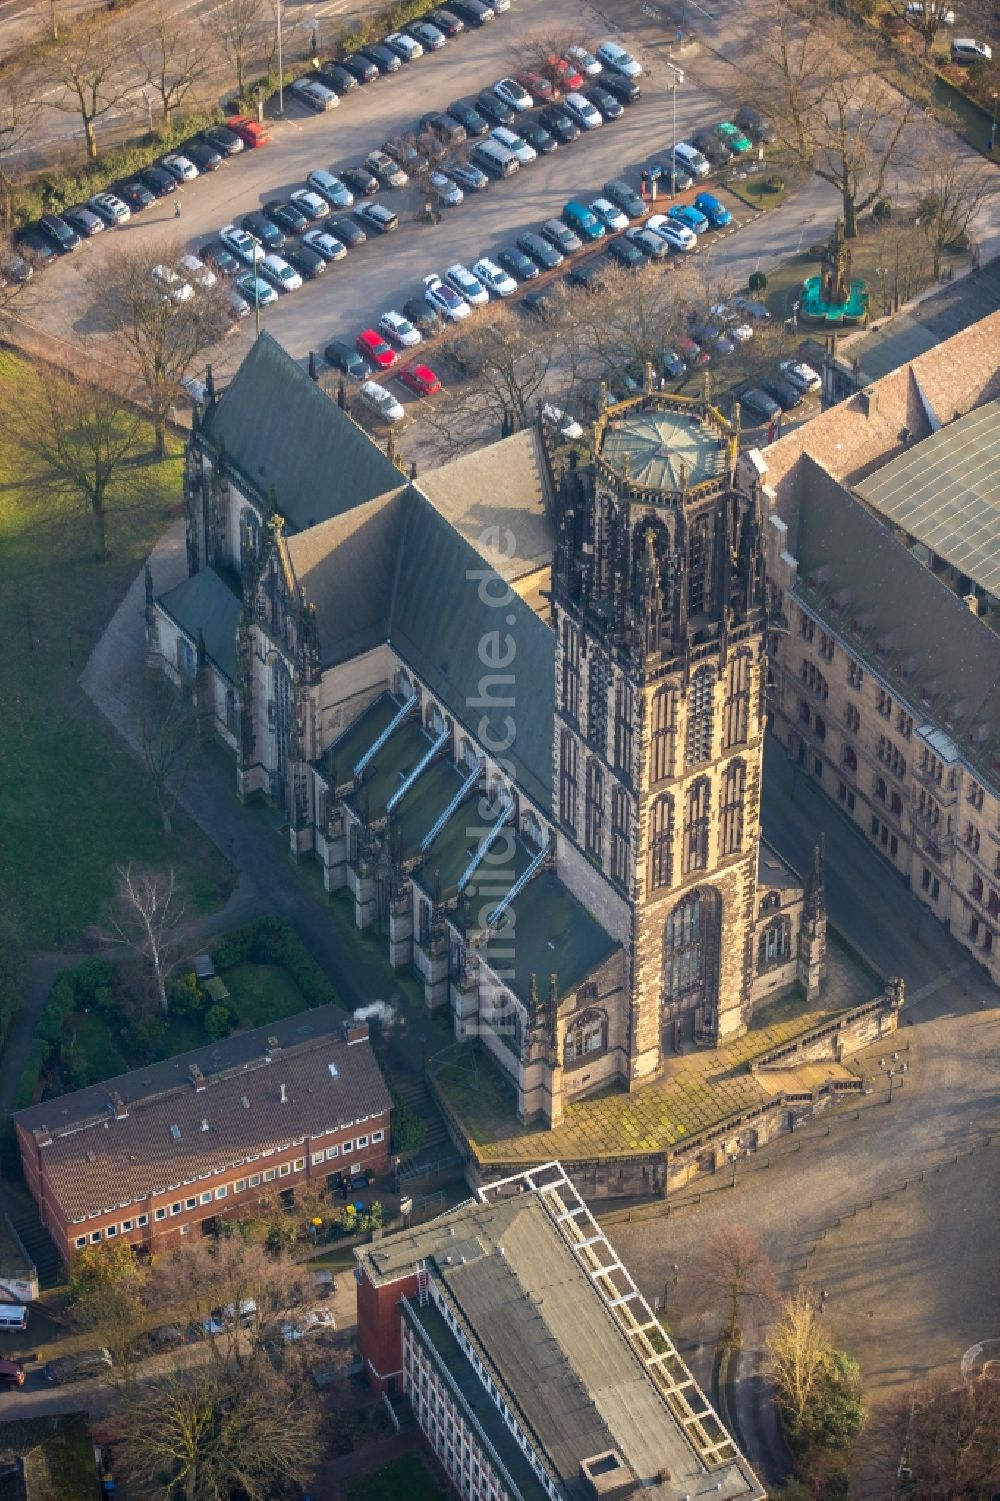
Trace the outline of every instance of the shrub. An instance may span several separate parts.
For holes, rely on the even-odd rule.
[[[766,290],[767,284],[767,275],[761,271],[755,271],[748,277],[748,287],[750,291],[755,293]]]
[[[874,204],[872,210],[872,216],[877,223],[883,224],[891,220],[892,216],[892,205],[890,200],[883,198],[879,198]]]
[[[128,1056],[142,1062],[150,1061],[156,1054],[165,1033],[165,1021],[160,1015],[146,1014],[137,1016],[129,1022],[122,1035],[122,1042]]]
[[[229,1035],[232,1027],[233,1019],[232,1014],[228,1008],[220,1004],[210,1006],[203,1019],[204,1030],[210,1039],[219,1040]]]
[[[337,993],[322,969],[296,934],[276,916],[258,919],[244,928],[226,935],[213,949],[214,962],[220,971],[247,960],[259,963],[275,963],[285,968],[300,990],[308,1006],[313,1007],[339,1001]]]
[[[168,987],[168,1001],[171,1015],[179,1017],[193,1017],[198,1015],[204,1006],[206,998],[193,971],[187,971],[174,980]]]
[[[418,1151],[423,1145],[426,1138],[427,1124],[425,1120],[407,1107],[399,1097],[394,1095],[394,1101],[391,1119],[391,1143],[393,1152],[400,1155]]]
[[[25,1066],[19,1080],[14,1103],[14,1110],[24,1109],[34,1103],[41,1072],[51,1052],[51,1044],[40,1037],[36,1037],[29,1049],[25,1062]]]
[[[37,1035],[51,1046],[59,1041],[66,1017],[76,1008],[76,991],[72,972],[64,972],[55,981],[43,1008],[37,1028]]]
[[[114,971],[112,965],[103,960],[93,958],[83,962],[72,971],[72,978],[75,988],[78,1005],[84,1005],[94,1002],[98,992],[111,988],[114,983]]]
[[[762,183],[762,191],[773,193],[779,192],[784,188],[784,179],[779,175],[774,174],[764,179]]]

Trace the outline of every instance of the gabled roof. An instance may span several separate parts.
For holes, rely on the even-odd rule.
[[[266,331],[255,342],[229,385],[214,404],[208,404],[201,422],[201,435],[216,449],[223,446],[227,460],[266,502],[273,488],[276,510],[299,532],[399,487],[400,472],[373,442],[309,376]]]
[[[231,684],[235,684],[237,672],[237,635],[241,606],[241,601],[213,569],[205,567],[159,597],[158,603],[195,645],[201,630],[207,656]]]

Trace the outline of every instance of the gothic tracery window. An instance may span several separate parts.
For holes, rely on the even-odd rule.
[[[724,856],[739,852],[743,842],[744,806],[746,775],[745,761],[735,760],[729,764],[723,778],[721,816],[721,851]]]
[[[668,1001],[676,1000],[685,994],[700,987],[703,982],[703,943],[706,935],[701,893],[696,893],[680,903],[668,919],[665,927],[664,944],[664,998]]]
[[[591,1011],[585,1013],[572,1023],[565,1036],[564,1053],[564,1064],[568,1066],[604,1052],[607,1045],[607,1019],[604,1013]]]
[[[713,711],[715,678],[711,668],[704,667],[696,671],[692,678],[688,695],[688,713],[686,747],[686,757],[688,765],[696,765],[709,759],[712,751]]]
[[[560,739],[560,818],[563,823],[575,829],[577,814],[578,748],[574,737],[570,731],[563,730]]]
[[[653,803],[650,814],[649,869],[650,890],[669,888],[672,884],[673,865],[674,801],[670,796],[662,796]]]
[[[588,675],[588,701],[587,726],[589,738],[602,754],[606,754],[607,746],[608,692],[606,661],[599,652],[592,650],[590,660]]]
[[[611,876],[614,881],[624,885],[629,880],[631,845],[631,805],[627,794],[622,788],[615,786],[612,791],[611,814]]]
[[[250,505],[243,507],[240,516],[239,528],[240,532],[240,565],[241,571],[249,563],[251,551],[256,556],[260,549],[261,525],[260,520],[256,512]]]
[[[711,609],[712,532],[713,521],[711,517],[705,516],[694,522],[690,529],[688,580],[688,610],[691,617]]]
[[[599,863],[603,863],[604,817],[604,775],[602,766],[596,757],[590,757],[587,766],[585,804],[585,848]]]
[[[661,687],[652,699],[651,731],[650,778],[654,784],[674,776],[676,730],[677,726],[677,690],[672,687]]]
[[[751,657],[749,651],[739,651],[730,662],[727,676],[723,723],[723,749],[746,742],[749,734],[751,675]]]
[[[710,808],[710,784],[707,777],[700,777],[691,786],[687,793],[683,837],[683,872],[684,876],[706,868],[708,863]]]
[[[563,620],[562,683],[562,709],[575,720],[579,718],[580,680],[580,636],[576,626],[568,620]]]
[[[758,970],[762,971],[786,961],[791,957],[791,920],[787,917],[782,916],[773,919],[759,935],[758,944]]]
[[[632,769],[634,695],[632,686],[626,679],[621,679],[616,687],[615,706],[615,765],[631,779]]]

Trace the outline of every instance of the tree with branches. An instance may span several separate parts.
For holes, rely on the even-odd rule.
[[[86,509],[92,520],[95,556],[102,562],[108,558],[107,517],[118,497],[125,471],[141,450],[143,419],[131,404],[125,385],[109,377],[98,384],[41,363],[28,372],[19,366],[5,381],[5,412],[8,429],[22,457],[26,472],[37,485],[57,495],[71,497]]]
[[[512,43],[509,54],[511,70],[517,72],[532,72],[548,80],[557,91],[565,88],[560,64],[567,59],[568,48],[575,46],[593,52],[597,44],[592,35],[580,27],[566,26],[540,32],[533,32],[520,36]]]
[[[86,1247],[75,1253],[69,1269],[70,1319],[74,1326],[83,1330],[94,1331],[111,1352],[116,1368],[127,1384],[132,1379],[139,1355],[140,1335],[144,1321],[148,1271],[137,1259],[127,1241],[118,1240]]]
[[[88,20],[73,28],[47,49],[44,55],[44,69],[58,90],[49,102],[59,111],[78,115],[83,125],[88,161],[96,161],[98,157],[96,123],[129,102],[135,91],[136,80],[132,67],[134,44],[132,33],[117,20],[99,17]]]
[[[197,717],[189,693],[175,689],[160,673],[151,670],[137,676],[132,672],[121,680],[122,696],[130,712],[142,760],[153,787],[164,833],[172,833],[172,817],[196,741]]]
[[[1000,1472],[1000,1384],[985,1377],[962,1383],[943,1373],[897,1393],[876,1408],[855,1456],[853,1473],[868,1495],[890,1501],[907,1494],[919,1495],[920,1501],[982,1501],[995,1493]],[[911,1478],[918,1488],[911,1491]]]
[[[982,161],[961,154],[953,147],[941,146],[927,155],[921,175],[921,194],[917,204],[917,223],[930,251],[934,279],[939,279],[945,252],[964,244],[970,227],[985,202],[997,192],[994,174],[984,171]]]
[[[147,22],[137,46],[137,55],[147,85],[154,89],[159,101],[164,125],[168,124],[173,113],[181,108],[191,92],[211,71],[212,59],[197,28],[183,17],[176,14],[167,6],[162,5]]]
[[[821,1325],[815,1298],[808,1289],[801,1288],[782,1301],[780,1316],[770,1333],[767,1342],[771,1377],[779,1406],[796,1427],[803,1426],[822,1382],[829,1349],[829,1342]]]
[[[191,295],[182,298],[168,295],[153,274],[159,265],[176,266],[183,248],[176,242],[160,243],[121,248],[104,266],[94,298],[97,313],[144,386],[154,431],[155,452],[159,456],[166,454],[166,435],[170,409],[182,395],[182,381],[202,354],[222,337],[229,325],[229,311],[224,288],[217,279],[212,286],[191,282]],[[182,267],[178,274],[185,280],[187,275]]]
[[[776,146],[796,163],[811,170],[840,193],[846,238],[857,237],[859,215],[883,196],[889,171],[903,162],[908,146],[908,128],[919,113],[916,103],[883,80],[876,58],[860,54],[857,36],[844,32],[848,23],[831,17],[826,8],[804,16],[781,5],[775,8],[762,27],[758,41],[738,75],[737,101],[757,107],[773,124]]]
[[[13,225],[14,185],[12,159],[34,126],[40,106],[37,83],[26,75],[14,76],[5,77],[0,93],[0,232],[9,233]]]
[[[149,970],[159,1004],[165,1015],[170,1012],[166,984],[179,952],[179,927],[185,915],[186,909],[173,867],[164,872],[130,864],[116,867],[116,892],[106,910],[105,922],[98,935],[106,942],[123,946],[139,958]]]
[[[726,1345],[737,1348],[742,1342],[743,1322],[748,1316],[766,1311],[776,1301],[777,1291],[773,1268],[766,1251],[757,1239],[741,1225],[729,1223],[720,1225],[708,1235],[685,1280],[692,1305],[700,1311],[723,1317],[718,1338]]]
[[[210,29],[213,40],[227,63],[233,70],[237,97],[242,98],[246,91],[249,67],[267,51],[272,27],[272,13],[267,0],[222,0],[219,4],[206,14],[204,24]]]

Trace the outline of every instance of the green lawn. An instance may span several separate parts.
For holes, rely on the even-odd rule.
[[[77,1414],[12,1421],[4,1425],[3,1442],[5,1448],[23,1456],[30,1495],[41,1501],[90,1501],[96,1491],[96,1474],[93,1447],[85,1414]]]
[[[242,963],[225,970],[222,978],[230,993],[230,1001],[226,1003],[237,1013],[240,1026],[247,1028],[255,1027],[307,1009],[307,1003],[295,982],[285,969],[277,965],[259,963]]]
[[[417,1455],[408,1455],[395,1460],[374,1474],[348,1480],[345,1487],[350,1501],[444,1501],[446,1493],[435,1482],[423,1461]]]
[[[0,662],[0,816],[0,920],[10,920],[30,948],[69,944],[98,916],[102,900],[111,893],[114,863],[130,859],[178,869],[193,909],[212,909],[226,896],[231,876],[228,865],[188,820],[178,813],[171,837],[162,834],[146,774],[82,693],[76,681],[92,647],[182,496],[180,455],[158,462],[143,457],[130,466],[122,492],[108,514],[109,561],[94,562],[89,518],[69,499],[41,492],[22,478],[22,464],[0,425],[0,627],[5,645]],[[0,381],[25,378],[26,367],[0,355]]]

